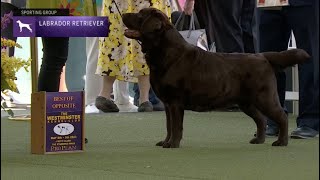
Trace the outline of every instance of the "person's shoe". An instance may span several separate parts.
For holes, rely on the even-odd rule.
[[[293,139],[304,139],[313,138],[318,136],[319,132],[311,128],[304,126],[303,127],[299,127],[293,131],[292,130],[291,137]]]
[[[160,100],[157,104],[153,104],[153,111],[164,111],[165,109],[164,105]]]
[[[152,112],[153,110],[153,106],[151,102],[147,101],[141,104],[140,105],[138,108],[138,112]]]
[[[96,104],[88,104],[90,105],[86,105],[85,109],[85,113],[88,114],[95,113],[99,113],[99,109],[96,109],[98,108],[94,105]]]
[[[266,131],[266,137],[274,137],[278,136],[279,132],[279,129],[277,127],[267,126]],[[256,138],[256,131],[254,135]]]
[[[96,98],[95,105],[99,110],[100,110],[106,113],[109,112],[119,112],[119,109],[115,103],[111,100],[101,96],[99,96]]]
[[[119,108],[120,112],[137,112],[138,107],[129,102],[128,104],[117,104],[118,108]]]

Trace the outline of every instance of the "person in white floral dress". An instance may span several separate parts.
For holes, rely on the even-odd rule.
[[[149,91],[150,87],[149,76],[149,69],[145,61],[143,53],[141,52],[141,48],[137,41],[129,39],[124,36],[124,31],[125,27],[122,21],[121,16],[117,9],[117,5],[122,15],[124,13],[139,12],[142,8],[153,7],[159,9],[169,16],[171,12],[169,0],[103,0],[102,16],[108,16],[110,24],[110,32],[108,37],[99,38],[99,55],[96,74],[102,75],[104,77],[102,88],[96,100],[96,107],[104,112],[118,112],[119,110],[115,103],[111,99],[112,86],[115,80],[116,79],[131,82],[138,82],[140,89],[140,95],[138,112],[152,111],[153,109],[152,105],[149,101]]]

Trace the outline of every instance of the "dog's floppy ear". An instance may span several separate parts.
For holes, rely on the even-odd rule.
[[[145,33],[157,31],[167,29],[167,27],[171,27],[171,24],[169,19],[164,13],[157,9],[153,9],[150,13],[149,15],[144,21],[141,27],[141,32]]]
[[[156,31],[161,29],[162,27],[162,23],[160,19],[154,15],[150,15],[143,23],[141,27],[141,32],[143,33],[147,33]]]

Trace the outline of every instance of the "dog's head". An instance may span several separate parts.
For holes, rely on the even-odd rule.
[[[125,32],[125,36],[132,39],[136,39],[142,41],[143,44],[145,42],[143,41],[157,42],[157,41],[166,30],[174,28],[169,19],[164,13],[157,9],[153,8],[144,8],[146,9],[142,9],[139,13],[129,13],[123,14],[123,21],[127,28],[128,28]]]
[[[15,21],[18,23],[21,23],[21,21],[19,20]]]

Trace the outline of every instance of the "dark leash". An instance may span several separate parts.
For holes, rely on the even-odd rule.
[[[121,17],[122,23],[123,21],[123,19],[122,14],[116,2],[114,1],[116,0],[112,0],[112,1],[115,5],[117,10]],[[141,44],[141,42],[137,40],[135,41],[137,41],[140,46]]]
[[[112,0],[112,1],[115,5],[118,12],[121,16],[122,19],[122,15],[121,11],[120,11],[118,6],[116,2],[114,1],[116,0]]]

